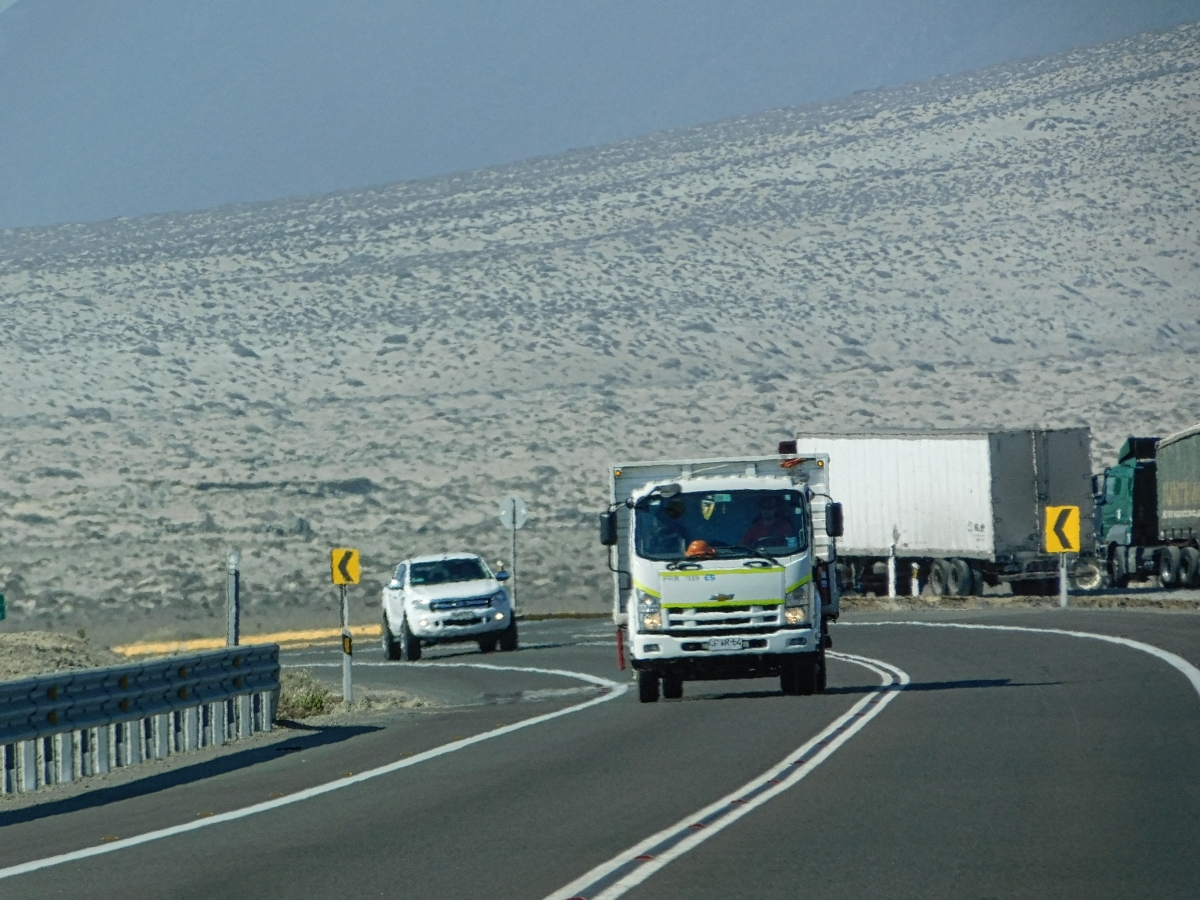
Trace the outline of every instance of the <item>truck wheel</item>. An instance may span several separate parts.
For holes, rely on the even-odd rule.
[[[640,703],[652,703],[659,701],[659,678],[657,674],[646,670],[638,671],[638,691]]]
[[[1200,588],[1200,550],[1193,547],[1186,547],[1181,549],[1179,568],[1179,583],[1181,587]]]
[[[821,650],[819,654],[816,686],[816,690],[819,694],[825,692],[827,687],[827,664],[825,651]]]
[[[1076,565],[1071,573],[1071,577],[1077,589],[1086,590],[1094,590],[1101,587],[1103,580],[1103,572],[1099,564],[1094,560],[1086,560]]]
[[[1108,569],[1111,586],[1121,589],[1127,588],[1130,580],[1130,576],[1126,564],[1125,548],[1115,544],[1110,546],[1108,557]]]
[[[981,569],[971,568],[971,588],[970,592],[972,596],[983,596],[984,592],[984,576]]]
[[[785,660],[782,665],[780,671],[780,684],[781,692],[785,695],[796,695],[800,693],[799,688],[799,683],[798,666],[793,662],[789,660]]]
[[[676,700],[683,698],[683,680],[679,676],[673,675],[664,675],[662,678],[662,694],[664,698]]]
[[[819,661],[815,658],[818,654],[813,654],[814,658],[802,660],[797,667],[798,681],[798,694],[808,696],[816,693],[819,679]]]
[[[935,596],[944,596],[947,592],[947,587],[950,576],[950,566],[948,561],[944,559],[936,559],[931,566],[928,582],[930,593]]]
[[[421,656],[420,639],[410,632],[406,616],[403,616],[401,623],[400,634],[396,637],[400,647],[401,657],[404,661],[414,662],[419,660]]]
[[[389,622],[385,614],[383,619],[382,628],[382,646],[387,660],[396,661],[401,658],[400,645],[391,631]]]
[[[961,597],[971,595],[972,576],[969,564],[963,559],[955,558],[948,561],[949,570],[946,585],[946,591],[950,596]]]
[[[498,641],[500,650],[506,652],[516,651],[519,645],[518,636],[518,628],[515,616],[512,615],[509,626],[500,633]]]
[[[480,638],[478,641],[479,648],[481,653],[491,653],[496,649],[497,641],[497,637],[493,635]]]
[[[1159,554],[1158,563],[1158,575],[1161,586],[1165,589],[1177,587],[1179,583],[1181,553],[1179,547],[1163,547]]]

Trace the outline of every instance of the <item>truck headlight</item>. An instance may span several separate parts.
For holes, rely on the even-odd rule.
[[[791,626],[802,625],[806,620],[806,610],[802,607],[787,607],[785,610],[785,624]]]
[[[645,591],[638,589],[636,592],[638,604],[638,613],[642,631],[661,631],[663,626],[660,603],[659,599]]]

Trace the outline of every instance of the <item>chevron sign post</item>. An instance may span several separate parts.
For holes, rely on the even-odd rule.
[[[1059,554],[1060,562],[1059,580],[1060,594],[1060,607],[1066,608],[1068,593],[1067,558],[1068,553],[1078,553],[1080,546],[1080,508],[1076,506],[1046,506],[1045,511],[1044,543],[1046,552]]]
[[[343,661],[343,698],[347,704],[352,703],[352,640],[349,628],[349,612],[346,591],[346,584],[358,584],[361,576],[360,555],[358,549],[348,548],[336,548],[331,551],[331,576],[333,583],[340,588]]]

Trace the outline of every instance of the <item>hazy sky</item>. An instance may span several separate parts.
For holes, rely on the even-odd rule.
[[[747,0],[613,0],[469,0],[435,3],[368,0],[39,0],[0,1],[0,227],[89,220],[333,190],[475,168],[833,96],[1080,46],[1200,19],[1200,0]]]

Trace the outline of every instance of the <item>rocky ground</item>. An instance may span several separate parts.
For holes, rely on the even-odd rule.
[[[411,553],[464,548],[507,559],[508,540],[494,513],[506,493],[522,494],[532,515],[520,538],[517,587],[526,612],[604,610],[610,588],[593,516],[605,503],[607,462],[641,458],[766,453],[797,429],[1092,427],[1094,465],[1107,463],[1126,434],[1167,434],[1200,420],[1200,233],[1196,186],[1200,184],[1200,24],[1065,54],[463,175],[260,205],[0,233],[0,417],[6,433],[0,477],[0,590],[8,596],[8,629],[83,629],[104,640],[222,634],[226,551],[241,548],[247,630],[337,623],[327,557],[331,546],[361,547],[366,580],[351,592],[355,621],[375,620],[379,588],[396,561]]]

